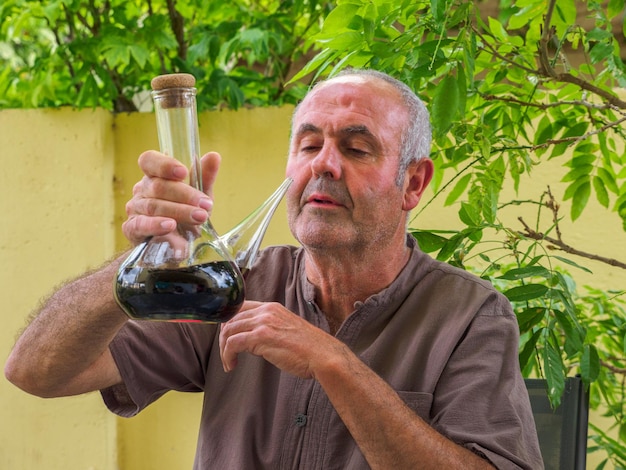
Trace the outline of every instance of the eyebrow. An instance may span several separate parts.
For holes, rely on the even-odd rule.
[[[374,134],[364,125],[353,125],[340,129],[339,134],[344,136],[361,135],[371,138],[375,139]],[[320,134],[322,133],[322,129],[310,123],[303,123],[298,129],[295,136],[299,137],[307,133]]]
[[[298,129],[296,133],[296,137],[300,137],[304,134],[311,133],[317,134],[322,133],[322,130],[316,126],[310,123],[303,123]]]
[[[340,129],[340,133],[344,135],[361,135],[375,139],[374,134],[364,125],[355,125]]]

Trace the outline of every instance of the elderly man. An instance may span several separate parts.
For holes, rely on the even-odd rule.
[[[383,74],[365,70],[351,70],[315,86],[295,111],[286,174],[294,180],[287,195],[289,226],[302,248],[284,246],[265,248],[246,278],[247,300],[234,318],[221,326],[129,321],[116,304],[111,287],[120,260],[67,285],[54,294],[19,339],[6,366],[7,377],[28,392],[43,396],[73,395],[99,389],[109,409],[123,416],[132,416],[170,390],[205,392],[195,469],[363,469],[542,468],[529,401],[517,361],[518,333],[516,319],[507,300],[487,283],[463,271],[435,261],[422,252],[406,231],[408,213],[417,205],[432,176],[428,115],[422,103],[407,86]],[[200,224],[207,218],[213,200],[185,184],[186,168],[158,152],[145,152],[139,160],[145,176],[135,189],[124,227],[125,235],[134,242],[173,231],[177,222]],[[210,187],[219,165],[219,155],[210,152],[203,159],[205,187]]]

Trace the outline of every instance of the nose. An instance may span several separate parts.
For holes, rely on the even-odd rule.
[[[313,176],[320,177],[324,177],[332,179],[340,179],[342,174],[341,155],[338,149],[331,144],[325,143],[325,144],[320,151],[311,161],[310,165]]]

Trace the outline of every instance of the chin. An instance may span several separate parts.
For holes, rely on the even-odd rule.
[[[340,230],[336,228],[331,229],[321,230],[319,228],[315,230],[306,230],[297,232],[296,237],[301,245],[313,250],[324,249],[342,248],[351,245],[353,237],[344,230]]]
[[[355,233],[351,221],[346,220],[345,217],[333,217],[302,213],[302,211],[296,218],[289,218],[289,224],[291,231],[294,236],[302,245],[313,248],[320,247],[318,248],[330,247],[340,245],[344,246],[354,238]]]

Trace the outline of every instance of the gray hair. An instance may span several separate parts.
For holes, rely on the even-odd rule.
[[[312,88],[314,89],[336,77],[347,76],[354,76],[370,78],[383,81],[391,85],[398,93],[408,113],[407,123],[401,134],[400,151],[400,161],[396,183],[401,186],[404,173],[410,164],[430,155],[432,134],[429,113],[424,104],[411,88],[404,83],[385,73],[376,70],[347,68],[332,77],[318,83]],[[294,111],[294,118],[298,110],[299,105]]]

